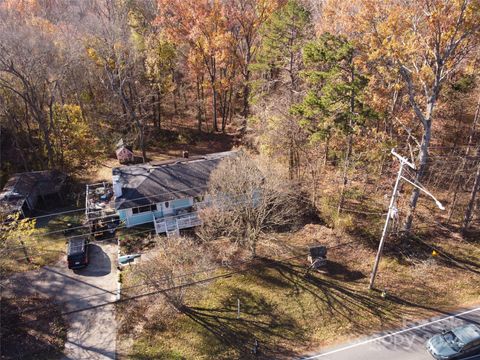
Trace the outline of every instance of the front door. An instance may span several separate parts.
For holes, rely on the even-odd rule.
[[[165,217],[173,215],[174,210],[173,212],[172,202],[168,202],[170,201],[162,203],[162,208],[163,216]]]

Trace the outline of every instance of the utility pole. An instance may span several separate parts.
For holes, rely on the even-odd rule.
[[[374,264],[371,276],[369,285],[369,289],[373,289],[375,279],[378,269],[379,262],[381,257],[384,245],[388,230],[388,226],[391,218],[395,209],[395,204],[397,196],[399,184],[402,179],[409,183],[423,192],[434,200],[436,204],[441,210],[445,210],[444,206],[428,191],[424,187],[419,184],[408,179],[403,176],[403,169],[405,164],[414,170],[416,170],[415,165],[403,157],[396,153],[394,149],[391,149],[391,154],[398,158],[400,162],[400,166],[390,202],[385,224],[383,230]]]
[[[370,280],[369,289],[373,289],[375,279],[381,255],[388,230],[388,226],[394,210],[398,189],[403,172],[403,168],[406,163],[409,166],[413,169],[415,169],[415,166],[399,155],[397,155],[393,148],[390,152],[400,160],[400,166],[394,187],[389,206],[385,223],[383,230],[374,264],[373,269]]]

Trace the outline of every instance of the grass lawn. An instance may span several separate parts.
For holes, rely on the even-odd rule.
[[[427,317],[448,309],[473,303],[479,300],[480,288],[480,262],[470,264],[473,271],[468,271],[440,257],[433,257],[425,250],[425,259],[416,263],[409,263],[394,257],[386,257],[381,263],[377,286],[382,289],[387,287],[389,296],[386,300],[382,299],[379,291],[368,291],[368,279],[375,252],[361,244],[354,243],[328,251],[329,263],[324,273],[313,272],[306,276],[306,256],[287,261],[260,260],[248,270],[240,274],[217,280],[204,287],[192,287],[189,291],[186,310],[166,320],[160,312],[145,319],[143,326],[127,327],[119,337],[120,342],[129,343],[123,352],[125,358],[138,359],[250,359],[254,339],[258,339],[263,358],[289,358],[313,351],[321,347],[378,331],[401,326],[405,321]],[[321,239],[323,243],[332,246],[353,240],[346,235],[338,236],[320,225],[308,225],[297,234],[279,236],[278,241],[288,243],[290,255],[302,253],[313,239]],[[457,254],[472,254],[465,248],[475,245],[456,243]],[[141,305],[150,308],[160,299],[150,298]],[[237,318],[237,303],[240,299],[240,318]],[[132,320],[132,313],[126,313],[124,318]],[[135,282],[134,276],[129,278],[130,284]],[[459,255],[459,261],[467,260]]]
[[[83,211],[78,211],[50,217],[48,216],[37,218],[35,234],[27,239],[23,239],[27,255],[26,257],[23,247],[19,245],[15,250],[11,252],[9,257],[2,257],[0,260],[0,265],[4,273],[26,271],[57,262],[66,252],[66,237],[63,232],[69,223],[74,227],[81,227],[84,215]],[[87,233],[89,231],[87,227],[77,229],[67,236],[79,235]],[[60,212],[61,210],[55,211]]]

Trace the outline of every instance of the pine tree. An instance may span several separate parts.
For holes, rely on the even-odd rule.
[[[264,25],[261,32],[262,36],[262,46],[259,52],[258,59],[253,68],[258,71],[262,71],[267,82],[272,80],[275,84],[279,79],[283,86],[287,87],[290,93],[290,98],[293,99],[293,95],[299,84],[299,74],[302,64],[302,56],[301,51],[311,31],[311,17],[309,11],[295,0],[289,0],[285,5],[272,14],[270,18]]]
[[[318,40],[308,43],[303,50],[305,70],[301,73],[306,82],[307,90],[302,102],[292,106],[292,113],[299,115],[301,123],[309,132],[312,141],[328,141],[334,133],[346,137],[347,144],[345,152],[343,177],[338,209],[339,213],[343,207],[345,189],[348,181],[348,173],[353,143],[353,137],[358,127],[362,125],[367,117],[373,114],[362,101],[362,92],[367,84],[367,79],[358,70],[355,62],[356,52],[354,46],[346,38],[325,33]],[[326,151],[328,157],[328,147]]]

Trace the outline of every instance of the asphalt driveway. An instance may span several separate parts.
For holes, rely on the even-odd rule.
[[[68,269],[65,258],[55,266],[48,266],[36,271],[15,274],[4,283],[9,290],[16,294],[26,295],[34,293],[42,294],[55,299],[63,307],[62,312],[71,312],[67,317],[69,328],[65,346],[64,359],[80,360],[87,359],[115,359],[117,322],[115,318],[114,305],[110,305],[89,309],[94,306],[115,301],[117,273],[116,265],[117,247],[113,244],[90,244],[90,265],[85,269],[73,271]]]

